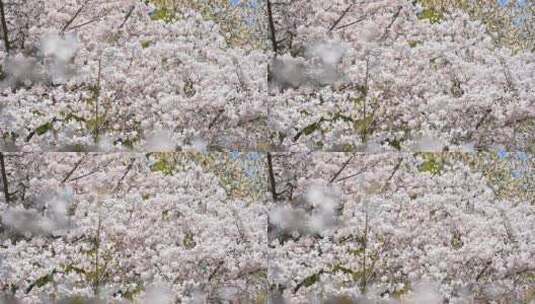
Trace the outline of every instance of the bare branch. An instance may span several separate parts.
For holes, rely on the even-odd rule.
[[[63,33],[65,32],[72,23],[79,15],[81,12],[85,7],[87,3],[87,2],[81,6],[72,17],[72,18],[68,20],[68,21],[62,28],[60,32]]]
[[[79,176],[73,178],[69,181],[72,182],[81,179],[96,173],[102,168],[98,167],[97,168],[85,174],[83,174]],[[106,167],[114,160],[111,160],[102,166],[102,167]]]
[[[336,28],[337,30],[340,29],[351,26],[352,25],[356,24],[363,21],[368,17],[366,16],[364,16],[354,21],[347,23]]]
[[[275,178],[274,175],[272,161],[272,155],[268,151],[267,156],[268,168],[268,172],[270,184],[271,191],[273,200],[276,201],[278,200],[278,196],[276,190]]]
[[[399,169],[402,163],[403,159],[403,157],[399,157],[398,160],[398,161],[391,173],[389,177],[386,181],[381,190],[381,192],[384,191],[389,184],[393,177]]]
[[[270,29],[271,37],[272,44],[273,50],[276,56],[278,50],[274,22],[273,18],[271,1],[269,0],[267,0],[268,20]]]
[[[352,154],[336,173],[335,173],[329,181],[329,183],[333,183],[336,179],[344,170],[347,166],[352,160],[355,156],[355,154]]]
[[[119,27],[117,28],[120,29],[125,25],[125,24],[132,14],[133,11],[135,7],[133,4],[130,9],[127,13],[123,21]]]
[[[354,3],[352,3],[343,11],[339,17],[332,25],[329,29],[328,32],[330,32],[336,27],[349,11],[352,7],[353,7]]]
[[[101,88],[101,58],[99,58],[98,63],[98,67],[97,82],[95,90],[95,139],[94,137],[95,143],[98,141],[99,133],[99,100]]]
[[[95,18],[86,22],[84,22],[84,23],[73,26],[70,30],[78,29],[79,28],[92,23],[98,21],[102,20],[101,19],[101,17],[96,17],[98,18]]]
[[[218,112],[209,124],[208,127],[209,130],[212,129],[217,121],[221,116],[224,112],[224,109],[220,109]]]
[[[126,176],[130,171],[132,168],[135,161],[135,158],[132,158],[130,163],[128,165],[124,173],[119,180],[113,190],[113,192],[119,188],[122,182]]]
[[[381,40],[386,38],[387,37],[390,30],[396,20],[399,16],[402,9],[402,7],[400,6],[393,16],[391,21],[387,27],[386,28],[383,35],[382,34]]]
[[[84,160],[85,160],[86,156],[84,154],[84,156],[79,159],[79,160],[64,178],[62,181],[62,183],[65,183],[72,175],[77,169]]]
[[[10,46],[8,32],[6,19],[5,14],[3,1],[1,0],[0,1],[0,13],[1,23],[3,31],[3,38],[6,51],[9,55],[10,50]]]
[[[0,165],[1,175],[3,183],[3,190],[5,198],[6,203],[9,204],[10,200],[10,197],[8,187],[8,183],[6,171],[5,166],[4,156],[3,152],[0,152]]]

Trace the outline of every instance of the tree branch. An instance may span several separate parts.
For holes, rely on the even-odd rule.
[[[351,22],[347,23],[336,28],[337,30],[340,29],[345,28],[358,23],[363,21],[369,16],[364,16],[360,18]]]
[[[67,29],[72,23],[79,15],[86,5],[88,3],[84,4],[76,11],[76,12],[73,16],[62,28],[60,32],[63,33],[67,30]]]
[[[329,183],[333,183],[336,179],[343,171],[352,160],[354,158],[355,154],[352,154],[336,173],[335,173],[329,181]]]
[[[10,45],[8,36],[8,32],[6,19],[5,14],[3,0],[0,0],[0,13],[1,23],[3,31],[3,38],[7,54],[8,53],[9,55],[10,49]]]
[[[386,28],[383,35],[382,34],[381,40],[386,38],[391,28],[396,20],[399,16],[402,9],[402,7],[400,6],[393,16],[392,20]]]
[[[112,192],[114,192],[119,188],[122,182],[127,175],[130,171],[132,168],[135,161],[135,158],[132,158],[130,163],[128,165],[124,173],[119,180],[116,185]]]
[[[272,196],[273,200],[276,201],[278,200],[278,196],[276,191],[276,187],[273,169],[272,161],[272,157],[271,153],[268,152],[267,154],[268,170],[269,179]]]
[[[98,63],[98,69],[97,82],[95,90],[95,136],[94,140],[96,144],[98,142],[99,134],[99,100],[101,88],[101,58],[99,58]]]
[[[328,32],[330,32],[336,27],[349,11],[352,7],[353,7],[354,3],[352,3],[345,9],[339,17],[332,25],[329,29]]]
[[[125,25],[125,24],[132,14],[133,11],[135,7],[133,4],[130,9],[127,13],[123,21],[119,27],[117,28],[120,29]]]
[[[3,152],[0,152],[0,165],[1,175],[3,183],[3,190],[5,198],[7,204],[9,204],[10,200],[9,192],[8,187],[8,183],[6,171],[5,166],[4,156]]]
[[[277,44],[275,28],[273,18],[272,9],[272,5],[270,0],[267,0],[267,4],[268,18],[269,25],[271,37],[272,45],[275,55],[277,54],[278,48]]]
[[[64,178],[62,181],[62,183],[65,183],[72,175],[83,161],[84,160],[86,156],[83,156],[74,166],[71,170]]]
[[[383,192],[389,184],[393,177],[399,169],[402,163],[403,159],[403,157],[399,157],[398,160],[398,161],[391,173],[389,177],[384,184],[381,190],[381,192]]]

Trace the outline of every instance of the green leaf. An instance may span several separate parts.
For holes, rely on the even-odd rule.
[[[419,167],[419,171],[422,172],[428,172],[434,175],[440,174],[443,169],[444,166],[443,161],[440,156],[437,156],[432,153],[424,153],[424,161]]]
[[[151,41],[149,40],[145,40],[141,42],[141,47],[144,49],[149,47],[151,43]]]
[[[354,123],[354,127],[357,132],[362,136],[366,136],[367,135],[372,124],[374,120],[374,116],[371,115],[366,117],[355,121]]]
[[[37,135],[42,135],[44,134],[53,128],[53,124],[50,122],[48,122],[36,128],[35,133],[36,131]]]
[[[416,47],[417,46],[422,44],[422,42],[421,41],[411,40],[409,41],[408,42],[409,46],[412,48]]]
[[[312,134],[314,132],[320,127],[320,123],[318,121],[307,126],[303,129],[303,134],[308,135]]]
[[[26,294],[30,292],[34,287],[42,287],[46,285],[48,283],[53,281],[53,278],[56,271],[54,269],[52,272],[41,277],[40,277],[35,281],[29,285],[25,292]]]
[[[156,21],[160,20],[166,22],[171,22],[174,16],[174,14],[168,9],[164,7],[163,7],[155,10],[151,17],[152,20]]]
[[[307,277],[303,280],[303,286],[308,287],[312,286],[314,284],[319,281],[320,277],[320,273],[316,273],[312,275]]]
[[[196,92],[193,81],[191,79],[187,78],[185,81],[183,89],[184,93],[186,96],[187,97],[193,97],[196,93]]]
[[[172,175],[173,173],[173,168],[171,164],[164,158],[160,158],[156,163],[154,163],[152,167],[152,171],[161,172],[165,175]]]
[[[81,268],[77,267],[72,264],[68,264],[64,269],[64,272],[68,274],[73,272],[79,274],[85,274],[85,270]]]
[[[429,9],[425,9],[420,13],[419,18],[419,19],[424,20],[429,20],[429,22],[433,24],[438,23],[441,21],[443,17],[441,13],[433,9],[427,8]]]
[[[187,249],[191,249],[195,247],[196,246],[196,242],[195,242],[193,237],[193,233],[189,232],[188,231],[185,235],[183,242],[184,247]]]
[[[105,117],[99,116],[101,117],[90,119],[89,118],[86,122],[86,127],[90,130],[94,131],[98,128],[102,128],[102,127],[105,123]]]
[[[393,139],[387,139],[387,143],[392,147],[399,151],[401,150],[401,144],[402,140],[395,138]]]
[[[462,240],[461,235],[457,230],[453,235],[451,240],[451,244],[452,248],[456,249],[460,249],[463,245],[463,241]]]

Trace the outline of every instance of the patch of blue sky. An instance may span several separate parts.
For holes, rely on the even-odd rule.
[[[511,175],[513,179],[517,179],[523,177],[523,175],[524,175],[522,171],[518,170],[513,170],[511,173]]]
[[[245,174],[250,178],[256,177],[258,174],[258,167],[256,166],[248,166],[245,170]]]
[[[240,154],[242,154],[238,151],[231,151],[229,155],[230,159],[235,160],[239,159],[240,158]]]
[[[231,5],[231,6],[236,7],[241,6],[253,11],[258,8],[259,4],[258,0],[228,0]],[[245,19],[246,24],[249,26],[254,26],[256,23],[256,18],[255,14],[249,14]]]
[[[509,4],[510,1],[508,0],[497,0],[498,2],[501,6],[505,6]],[[516,2],[518,6],[524,6],[526,3],[526,1],[524,0],[517,0]]]
[[[262,158],[263,153],[255,152],[249,152],[243,153],[239,151],[231,151],[229,154],[229,158],[234,161],[239,161],[240,165],[244,170],[246,175],[251,178],[258,176],[261,165],[259,162]]]
[[[505,150],[500,150],[497,155],[499,155],[497,156],[501,159],[504,159],[508,157],[509,153]]]
[[[262,157],[262,153],[256,152],[251,152],[247,154],[247,159],[252,161],[256,161],[261,159]]]

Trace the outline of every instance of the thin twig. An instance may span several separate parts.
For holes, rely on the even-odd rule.
[[[125,24],[132,14],[133,11],[135,7],[133,4],[130,9],[126,15],[122,23],[121,24],[118,28],[119,29],[121,29]]]
[[[385,39],[387,36],[390,30],[394,23],[397,19],[399,16],[402,9],[402,7],[400,6],[393,16],[391,21],[387,27],[386,28],[383,35],[382,34],[381,40]]]
[[[208,127],[209,130],[212,129],[217,121],[221,116],[224,112],[224,109],[220,109],[218,112],[209,124]]]
[[[98,17],[96,18],[95,18],[86,22],[84,22],[84,23],[73,26],[70,30],[78,29],[79,28],[92,23],[100,20],[101,18],[102,17]]]
[[[99,213],[97,228],[95,240],[95,259],[94,272],[95,276],[94,278],[93,287],[94,295],[98,295],[99,291],[100,279],[99,258],[100,243],[101,227],[101,219],[100,210]]]
[[[72,182],[86,177],[96,173],[100,170],[100,167],[97,167],[96,169],[88,173],[78,176],[74,178],[70,179],[70,182]],[[110,160],[103,166],[106,167],[114,160]]]
[[[98,65],[97,84],[95,90],[95,143],[98,142],[99,132],[99,100],[101,87],[101,59],[100,57],[98,61]]]
[[[367,104],[366,101],[369,90],[369,58],[370,57],[366,56],[366,62],[365,79],[363,97],[363,105],[364,119],[366,119],[367,110],[366,107]]]
[[[135,161],[133,158],[127,167],[124,173],[119,180],[113,190],[114,193],[116,189],[117,190],[126,176],[132,168]]]
[[[365,172],[370,166],[365,166],[357,172],[340,178],[336,180],[337,183],[354,177],[359,175]],[[373,167],[380,163],[380,161],[375,161],[371,166]]]
[[[476,125],[475,128],[475,130],[478,130],[481,126],[483,123],[487,118],[492,111],[493,110],[489,108],[489,109],[486,110],[484,114],[480,119]]]
[[[84,9],[87,4],[87,2],[81,6],[72,17],[62,28],[60,32],[63,33],[65,32],[72,23],[79,15],[83,9]]]
[[[363,21],[369,16],[365,15],[358,19],[348,23],[340,26],[336,28],[337,30],[348,27]]]
[[[366,266],[366,262],[368,238],[368,211],[366,208],[365,217],[365,223],[363,241],[363,252],[362,257],[363,255],[362,264],[362,270],[363,274],[361,278],[361,292],[364,294],[366,292],[367,284],[367,279],[366,277],[367,273]]]
[[[389,177],[386,181],[381,190],[381,192],[383,192],[389,184],[393,177],[399,169],[402,163],[403,159],[403,157],[399,157],[398,160],[398,161],[391,173]]]
[[[341,167],[332,177],[329,182],[329,183],[333,183],[340,174],[344,171],[347,166],[352,160],[354,158],[355,154],[352,154]]]
[[[212,280],[219,270],[224,263],[224,261],[219,261],[219,262],[216,266],[216,267],[210,274],[208,278],[208,282],[210,282]]]
[[[163,273],[161,269],[158,265],[159,264],[154,264],[154,265],[158,271],[161,276],[169,283],[171,282],[170,278],[165,274]]]
[[[9,56],[10,49],[10,46],[8,32],[6,19],[5,14],[3,1],[1,0],[0,1],[0,11],[1,23],[3,31],[3,38],[6,51]]]
[[[77,169],[84,160],[85,160],[86,156],[84,155],[83,157],[79,159],[79,160],[64,178],[61,183],[65,183],[72,175]]]
[[[271,1],[269,0],[267,0],[268,19],[271,37],[273,52],[275,53],[275,57],[276,56],[278,49],[275,29],[274,22],[273,18]]]
[[[480,280],[483,275],[492,263],[492,261],[488,261],[484,266],[481,271],[480,271],[476,277],[475,282],[476,280],[476,282]]]
[[[271,191],[273,200],[276,201],[278,200],[278,196],[276,190],[275,178],[274,175],[272,161],[272,156],[270,152],[268,152],[267,155],[268,168],[268,172],[270,184]]]
[[[343,11],[339,17],[332,25],[329,29],[328,32],[330,32],[336,27],[349,11],[352,7],[353,7],[354,3],[352,3]]]
[[[4,156],[3,152],[0,152],[0,167],[3,184],[3,190],[5,198],[6,203],[9,204],[10,201],[10,197],[8,187],[8,183],[6,171],[5,166]]]

